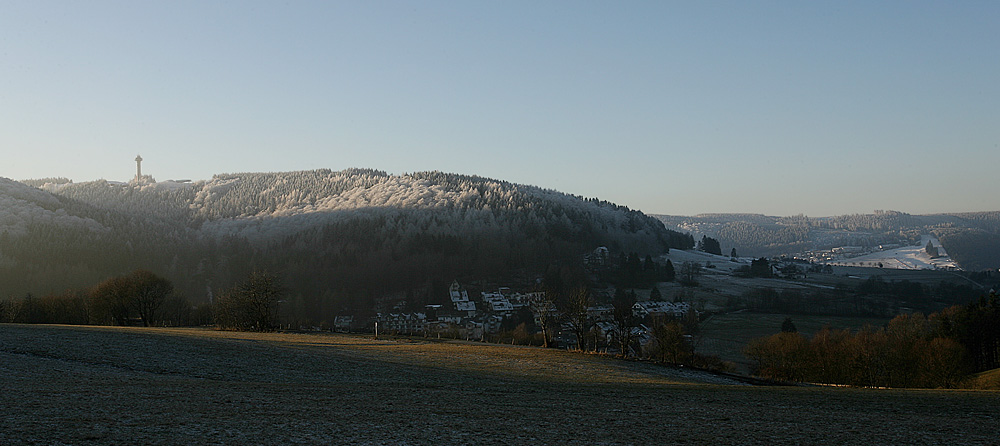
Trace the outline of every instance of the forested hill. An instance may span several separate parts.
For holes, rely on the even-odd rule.
[[[877,211],[871,214],[857,214],[816,218],[803,216],[777,217],[758,214],[704,214],[691,217],[656,215],[668,228],[716,238],[727,254],[734,247],[741,256],[768,256],[797,253],[817,249],[827,249],[840,246],[871,246],[914,243],[919,241],[921,235],[928,234],[936,236],[952,258],[965,270],[1000,269],[1000,211],[946,214],[914,215],[896,211]]]
[[[388,293],[419,293],[431,281],[449,281],[455,278],[503,279],[532,276],[553,262],[575,259],[601,245],[620,252],[659,253],[671,247],[687,248],[693,246],[692,236],[668,230],[659,220],[611,203],[568,195],[550,190],[479,177],[433,172],[393,175],[373,170],[353,169],[339,172],[322,170],[296,172],[222,174],[208,181],[151,183],[139,186],[100,182],[73,183],[65,180],[34,180],[24,184],[8,180],[0,181],[0,280],[0,294],[44,293],[92,285],[110,276],[143,267],[165,276],[194,300],[232,285],[256,267],[282,274],[292,294],[326,297],[323,301],[362,305],[364,300]]]

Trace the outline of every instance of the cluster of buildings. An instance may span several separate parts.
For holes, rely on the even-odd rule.
[[[537,307],[545,298],[544,292],[519,293],[513,292],[508,288],[501,288],[495,292],[482,292],[479,300],[470,299],[468,291],[455,280],[449,288],[449,303],[444,305],[426,305],[423,312],[399,312],[377,313],[374,323],[379,331],[416,334],[443,333],[457,334],[463,337],[480,338],[485,334],[492,334],[500,331],[503,320],[511,317],[527,308]]]
[[[651,322],[663,319],[682,319],[692,312],[697,316],[698,312],[692,308],[688,302],[640,301],[632,305],[632,317],[639,322],[630,329],[632,338],[644,347],[652,338]],[[588,307],[588,318],[593,324],[593,330],[599,344],[607,345],[612,344],[617,333],[617,325],[614,320],[614,307],[610,305]],[[576,339],[568,339],[563,343],[576,344]],[[568,327],[564,327],[563,332],[567,332]]]
[[[643,319],[649,317],[653,317],[664,316],[679,319],[683,318],[691,309],[690,303],[684,302],[645,301],[644,301],[636,302],[633,306],[633,315],[638,318]]]
[[[396,312],[378,313],[373,322],[379,332],[431,335],[441,335],[471,339],[480,339],[487,335],[499,333],[504,320],[515,317],[527,317],[528,311],[537,327],[544,320],[557,321],[554,325],[556,342],[568,345],[575,345],[577,341],[568,322],[561,321],[560,312],[546,297],[544,292],[518,293],[504,287],[494,292],[482,292],[477,300],[470,299],[468,292],[455,281],[449,288],[450,303],[442,305],[426,305],[423,312]],[[634,337],[642,343],[649,339],[651,331],[646,322],[661,318],[682,319],[693,310],[688,302],[640,301],[632,306],[631,311],[635,321],[641,321],[631,328]],[[601,343],[611,343],[618,327],[614,319],[615,308],[611,305],[598,305],[587,308],[588,320]]]

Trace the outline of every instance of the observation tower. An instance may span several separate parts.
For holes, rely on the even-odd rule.
[[[135,159],[136,163],[136,173],[135,182],[137,183],[141,183],[142,181],[141,167],[142,157],[138,155]]]

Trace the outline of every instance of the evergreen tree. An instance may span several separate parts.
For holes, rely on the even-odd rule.
[[[797,329],[791,318],[792,317],[786,317],[781,326],[781,332],[792,333],[796,333]]]
[[[649,297],[651,301],[663,301],[663,297],[657,286],[655,286],[651,289],[650,293],[650,297]]]
[[[673,263],[668,259],[663,269],[662,280],[670,282],[674,281],[676,277],[676,272]]]
[[[928,241],[927,245],[925,246],[925,250],[928,255],[932,258],[938,257],[939,256],[939,252],[937,248],[933,245],[931,241]]]
[[[752,260],[749,271],[750,277],[771,277],[772,274],[770,265],[767,259],[762,257],[762,258]]]
[[[704,235],[699,243],[699,249],[704,252],[717,255],[722,255],[721,248],[719,241],[713,238]]]

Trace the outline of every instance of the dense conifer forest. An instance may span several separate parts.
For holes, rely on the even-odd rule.
[[[615,251],[657,255],[671,248],[691,248],[695,243],[690,235],[666,229],[659,220],[615,204],[487,178],[434,172],[393,175],[365,168],[341,171],[319,170],[295,172],[221,174],[208,181],[125,184],[102,181],[75,183],[59,178],[18,182],[0,178],[0,296],[7,298],[85,288],[142,267],[172,281],[176,293],[196,303],[207,301],[259,268],[282,276],[290,301],[306,310],[327,313],[370,309],[373,301],[386,296],[414,296],[426,293],[431,284],[465,278],[530,283],[554,263],[581,260],[584,255],[603,245]]]

